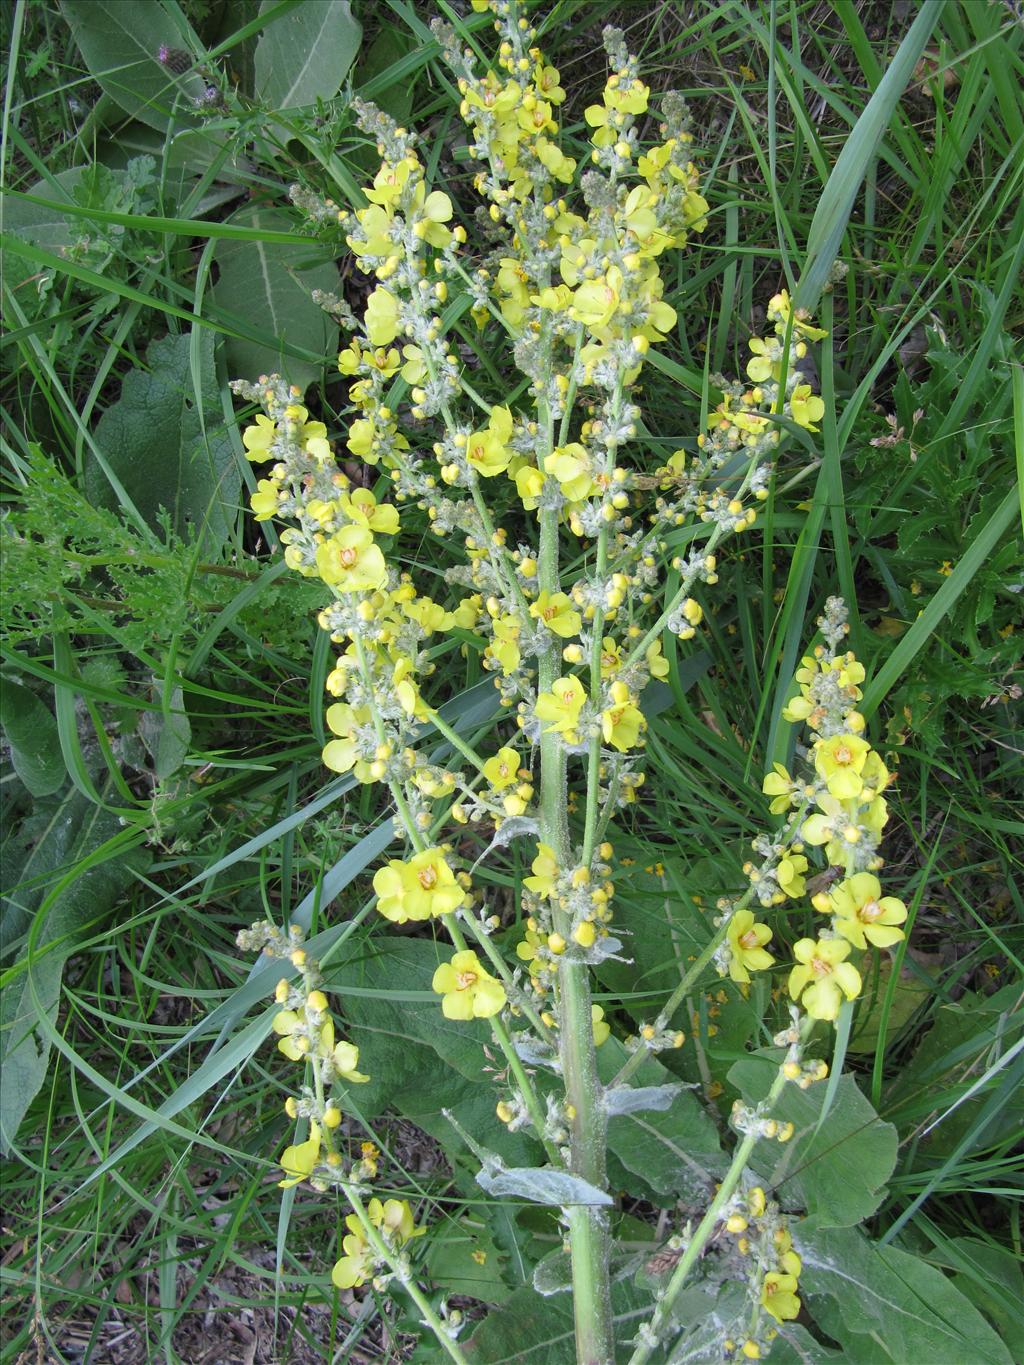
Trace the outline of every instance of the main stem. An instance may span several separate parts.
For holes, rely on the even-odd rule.
[[[596,1064],[588,970],[583,962],[562,959],[559,966],[560,1055],[571,1127],[569,1170],[600,1190],[606,1185],[605,1153],[607,1124]],[[599,1207],[579,1205],[568,1208],[568,1218],[578,1365],[613,1365],[614,1355],[609,1274],[610,1235],[607,1214]],[[571,855],[567,818],[566,755],[558,734],[541,734],[541,837],[553,850],[560,867],[568,867]],[[557,508],[540,511],[540,588],[552,592],[559,591]],[[539,659],[539,690],[550,690],[560,668],[557,643]],[[569,923],[557,926],[568,937]]]

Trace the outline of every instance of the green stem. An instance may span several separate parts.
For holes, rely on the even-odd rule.
[[[428,707],[427,718],[434,727],[448,742],[455,749],[479,772],[483,772],[483,761],[472,746],[463,739],[454,728],[448,725],[437,710]]]
[[[342,1185],[345,1195],[362,1226],[365,1237],[379,1259],[388,1265],[393,1274],[401,1283],[420,1311],[424,1322],[430,1327],[439,1343],[457,1365],[470,1365],[457,1343],[448,1333],[429,1301],[412,1278],[404,1273],[398,1261],[390,1251],[371,1220],[360,1197],[350,1185]]]
[[[562,957],[557,968],[560,999],[560,1056],[566,1091],[567,1115],[571,1123],[570,1170],[599,1189],[606,1188],[605,1158],[607,1123],[596,1065],[587,964]],[[607,1214],[599,1207],[576,1205],[567,1210],[572,1274],[577,1356],[580,1365],[612,1365],[614,1353],[609,1274],[610,1240]],[[571,856],[566,810],[566,755],[558,735],[542,733],[540,744],[541,772],[541,837],[553,850],[560,868],[568,867]],[[539,580],[541,590],[558,591],[558,509],[541,509]],[[549,690],[557,674],[559,655],[556,643],[539,658],[539,689]],[[556,910],[556,917],[566,921],[561,927],[568,929],[567,917]]]
[[[708,1209],[692,1236],[665,1289],[638,1345],[629,1359],[628,1365],[646,1365],[658,1344],[661,1332],[670,1325],[675,1302],[684,1286],[690,1272],[702,1255],[719,1219],[720,1212],[732,1197],[739,1183],[748,1160],[760,1136],[756,1130],[745,1136],[735,1151],[731,1164]],[[787,1081],[781,1065],[763,1104],[764,1116],[769,1116]]]
[[[495,1015],[489,1020],[495,1042],[501,1050],[522,1094],[532,1123],[550,1161],[561,1169],[563,1164],[554,1145],[544,1137],[545,1123],[544,1114],[535,1090],[516,1052],[510,1035],[499,1015]],[[467,951],[467,943],[454,916],[447,916],[445,923],[457,952]]]

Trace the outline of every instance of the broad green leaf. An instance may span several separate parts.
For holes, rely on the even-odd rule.
[[[853,1055],[874,1055],[879,1039],[879,1032],[884,1018],[886,1025],[886,1036],[889,1041],[895,1041],[924,1003],[932,999],[934,992],[934,983],[925,975],[917,971],[901,970],[898,974],[890,1003],[887,998],[893,971],[893,958],[888,955],[881,955],[873,1000],[859,1000],[853,1033],[847,1049]]]
[[[40,1027],[42,1018],[52,1023],[57,1013],[63,967],[84,928],[110,912],[132,879],[131,864],[123,857],[112,857],[88,867],[33,912],[38,921],[18,964],[20,969],[4,988],[0,1005],[0,1054],[4,1079],[0,1092],[0,1147],[6,1155],[11,1150],[28,1107],[46,1078],[50,1049],[47,1032]],[[23,870],[23,879],[43,871],[58,877],[69,863],[81,862],[121,830],[118,819],[74,792],[61,806],[45,841]]]
[[[701,1202],[713,1189],[715,1178],[722,1174],[724,1164],[715,1126],[691,1090],[679,1091],[667,1110],[618,1114],[610,1119],[608,1128],[609,1176],[611,1183],[634,1191],[647,1190],[656,1203],[661,1198],[674,1202],[681,1198]],[[618,1039],[610,1037],[597,1052],[601,1080],[607,1084],[627,1059],[628,1054]],[[648,1059],[632,1079],[637,1087],[664,1085],[676,1079],[654,1058]]]
[[[832,1299],[828,1330],[843,1346],[849,1361],[940,1362],[944,1365],[1014,1365],[1012,1356],[988,1323],[951,1280],[920,1257],[892,1247],[879,1248],[854,1228],[807,1231],[802,1223],[794,1228],[794,1242],[803,1259],[801,1293],[814,1317],[821,1295]],[[875,1345],[885,1343],[880,1353]]]
[[[349,0],[304,0],[267,26],[261,35],[255,51],[255,87],[257,96],[268,108],[281,110],[312,105],[319,99],[330,100],[337,94],[358,52],[362,34],[361,24],[352,15]],[[261,15],[274,8],[278,0],[263,0]]]
[[[153,759],[155,776],[161,780],[166,779],[179,770],[187,756],[191,739],[191,723],[184,709],[182,688],[176,686],[171,692],[169,709],[165,712],[145,712],[139,719],[139,735]]]
[[[162,44],[173,50],[189,49],[193,62],[201,59],[201,43],[184,21],[176,23],[159,0],[61,0],[61,7],[86,66],[99,85],[122,109],[162,132],[175,121],[195,120],[194,101],[202,97],[205,87],[204,79],[192,70],[177,76],[159,61],[158,53]]]
[[[937,1254],[956,1268],[954,1283],[999,1331],[1005,1341],[1024,1340],[1024,1274],[1020,1260],[1011,1250],[977,1238],[963,1236],[941,1243]]]
[[[324,367],[283,354],[277,342],[289,342],[325,356],[336,348],[337,326],[312,299],[312,290],[336,291],[339,282],[334,266],[327,263],[324,252],[310,256],[306,247],[298,254],[296,248],[276,242],[227,240],[219,242],[213,255],[220,273],[213,293],[218,309],[266,335],[265,345],[245,338],[229,338],[225,349],[229,377],[255,381],[261,373],[279,372],[303,390],[318,379]],[[281,210],[249,207],[234,216],[232,223],[255,229],[284,232],[295,225],[291,216]],[[312,261],[310,268],[298,268]]]
[[[190,336],[167,336],[152,343],[147,352],[148,371],[134,370],[123,380],[120,398],[105,412],[96,429],[96,441],[136,507],[150,525],[159,526],[159,509],[166,509],[174,529],[183,536],[203,537],[208,545],[220,544],[233,522],[232,505],[237,503],[240,475],[223,423],[214,367],[214,338],[205,330],[199,335],[201,392],[195,393],[190,370]],[[95,503],[115,506],[115,499],[97,462],[86,465],[86,490]]]
[[[567,1365],[576,1359],[571,1297],[567,1295],[540,1297],[531,1285],[514,1293],[504,1305],[490,1314],[463,1345],[463,1352],[472,1365],[561,1365]],[[649,1296],[628,1283],[620,1282],[612,1285],[611,1295],[617,1359],[628,1360],[630,1343],[640,1325],[649,1314]]]
[[[62,756],[56,722],[50,710],[33,692],[17,683],[5,680],[0,687],[0,723],[12,751],[12,760],[16,772],[32,796],[40,797],[54,794],[65,782],[67,773]]]
[[[443,1289],[449,1294],[461,1294],[489,1304],[501,1304],[509,1298],[510,1290],[502,1276],[501,1267],[504,1257],[481,1222],[465,1219],[458,1221],[443,1221],[432,1228],[424,1266],[431,1283]]]
[[[4,231],[58,254],[69,247],[87,231],[84,224],[79,225],[72,214],[62,212],[62,204],[81,212],[76,193],[90,170],[89,166],[78,166],[56,173],[52,178],[38,180],[28,189],[28,194],[48,202],[44,204],[34,203],[13,193],[0,195]],[[3,252],[2,259],[4,279],[13,289],[37,271],[34,264],[16,253]],[[112,169],[108,173],[122,183],[126,180],[125,172]]]
[[[772,1116],[795,1123],[796,1133],[786,1145],[763,1141],[756,1147],[751,1164],[776,1191],[784,1206],[808,1210],[802,1228],[853,1226],[875,1212],[886,1192],[885,1185],[895,1166],[898,1142],[897,1129],[881,1120],[848,1073],[839,1081],[830,1110],[821,1126],[817,1127],[826,1089],[822,1083],[802,1090],[794,1084],[786,1086]],[[728,1076],[748,1104],[757,1104],[767,1093],[776,1074],[779,1054],[750,1056],[735,1064]]]
[[[919,1137],[920,1151],[931,1167],[950,1155],[970,1132],[990,1097],[990,1087],[966,1094],[993,1064],[1005,1057],[1019,1043],[1024,1025],[1017,986],[1011,983],[991,997],[969,993],[955,1003],[943,1004],[935,1011],[933,1024],[886,1091],[886,1106],[902,1124],[924,1125]],[[1019,1134],[1024,1123],[1024,1092],[1016,1093],[985,1132],[986,1141],[993,1142]]]

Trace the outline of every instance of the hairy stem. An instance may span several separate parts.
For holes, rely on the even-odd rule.
[[[557,972],[560,997],[560,1052],[570,1130],[570,1170],[600,1190],[606,1184],[605,1153],[607,1124],[596,1065],[587,964],[582,962],[562,959]],[[578,1365],[611,1365],[614,1355],[608,1267],[610,1242],[607,1213],[599,1207],[577,1205],[568,1210]],[[560,867],[567,867],[571,856],[567,820],[566,755],[558,734],[541,734],[541,828],[543,840],[552,848]],[[558,592],[558,508],[542,510],[539,573],[541,591]],[[550,689],[559,668],[559,649],[556,643],[539,659],[539,687]]]
[[[747,1162],[760,1136],[756,1130],[745,1135],[735,1151],[732,1162],[708,1209],[692,1236],[666,1287],[650,1320],[627,1365],[646,1365],[659,1342],[660,1334],[671,1322],[674,1305],[692,1269],[702,1255],[719,1219],[721,1212],[736,1190]],[[781,1066],[763,1105],[764,1114],[768,1117],[788,1080]]]

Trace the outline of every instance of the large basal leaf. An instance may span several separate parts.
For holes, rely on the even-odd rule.
[[[501,1064],[486,1021],[456,1022],[443,1018],[439,997],[431,991],[431,979],[438,964],[450,958],[450,947],[420,939],[374,941],[366,938],[348,962],[332,963],[326,974],[327,985],[344,1000],[344,1034],[360,1046],[360,1069],[369,1074],[372,1081],[353,1090],[352,1099],[364,1112],[377,1113],[386,1107],[398,1111],[451,1150],[453,1159],[466,1160],[466,1149],[443,1111],[448,1109],[465,1129],[512,1166],[535,1165],[540,1148],[526,1134],[509,1132],[493,1112],[499,1095],[492,1074]],[[471,1156],[465,1168],[474,1175],[480,1164]]]
[[[90,166],[76,166],[55,174],[51,180],[41,179],[29,186],[27,194],[49,201],[49,207],[6,195],[0,196],[2,204],[3,230],[33,244],[59,255],[89,230],[81,219],[62,213],[59,206],[63,204],[74,205],[80,202],[83,186],[93,172]],[[13,290],[38,271],[36,264],[11,249],[0,254],[3,277]],[[122,169],[105,172],[122,186],[127,177]]]
[[[312,105],[319,99],[328,100],[337,94],[358,52],[362,34],[361,25],[352,14],[349,0],[303,0],[263,29],[255,53],[255,94],[268,108],[281,110]],[[275,7],[279,0],[263,0],[261,14]]]
[[[61,751],[56,722],[51,712],[32,691],[14,682],[4,681],[0,689],[0,723],[11,749],[15,771],[32,796],[40,797],[54,794],[65,782],[67,774]]]
[[[44,918],[33,937],[32,960],[26,960],[27,946],[0,999],[0,1057],[4,1082],[0,1090],[0,1150],[9,1153],[28,1107],[45,1080],[51,1044],[37,1028],[39,1016],[56,1017],[63,967],[85,928],[110,912],[132,879],[131,864],[121,855],[90,867],[46,905],[38,888],[23,898],[12,888],[4,926],[42,914]],[[51,822],[22,872],[22,881],[48,874],[54,881],[121,830],[117,817],[92,805],[74,789],[54,811]]]
[[[807,1217],[801,1225],[809,1229],[852,1226],[866,1219],[880,1205],[897,1157],[898,1135],[893,1125],[883,1122],[848,1073],[840,1079],[831,1107],[821,1128],[817,1127],[826,1089],[823,1083],[802,1091],[795,1083],[786,1086],[772,1114],[781,1121],[792,1121],[797,1131],[789,1143],[782,1145],[766,1141],[757,1144],[751,1164],[774,1189],[784,1206],[807,1209]],[[756,1104],[765,1097],[777,1072],[779,1053],[774,1056],[751,1056],[733,1065],[728,1076],[747,1104]]]
[[[423,1266],[431,1283],[448,1293],[464,1295],[485,1303],[500,1304],[508,1299],[511,1291],[502,1276],[501,1267],[503,1257],[484,1225],[467,1218],[459,1221],[447,1220],[432,1228]]]
[[[934,1013],[934,1022],[911,1058],[906,1060],[886,1093],[886,1105],[895,1112],[900,1123],[924,1128],[918,1138],[921,1155],[931,1163],[950,1156],[967,1135],[992,1095],[988,1085],[966,1099],[962,1093],[965,1075],[971,1081],[978,1079],[997,1058],[1018,1043],[1024,1023],[1019,1007],[1019,989],[1013,982],[989,997],[969,992],[957,1002],[941,1005]],[[985,1141],[991,1144],[1018,1134],[1024,1129],[1024,1094],[1018,1089],[984,1130]]]
[[[80,234],[76,222],[61,212],[59,204],[77,204],[76,191],[89,170],[88,166],[75,166],[55,174],[51,180],[41,179],[34,182],[26,192],[31,196],[48,200],[51,206],[40,205],[24,199],[3,195],[3,229],[54,252],[66,247]],[[123,178],[123,171],[111,172]],[[26,271],[31,267],[26,263]]]
[[[184,21],[176,22],[158,0],[61,0],[61,9],[88,70],[100,86],[122,109],[162,132],[173,123],[196,118],[194,102],[202,97],[206,85],[200,75],[190,72],[177,76],[158,60],[161,46],[180,51],[187,50],[194,59],[202,52],[200,41]]]
[[[613,1187],[648,1197],[654,1202],[673,1203],[680,1199],[700,1205],[706,1202],[725,1166],[714,1124],[692,1091],[685,1089],[676,1094],[668,1109],[625,1113],[611,1117],[608,1128],[609,1179]],[[625,1049],[617,1039],[609,1038],[598,1051],[598,1064],[602,1081],[608,1083],[628,1057]],[[656,1059],[648,1059],[632,1079],[635,1087],[663,1086],[676,1080]]]
[[[285,354],[281,342],[325,357],[337,348],[337,326],[312,299],[312,290],[337,291],[337,271],[322,255],[307,268],[308,256],[300,259],[296,249],[285,244],[237,240],[221,240],[213,253],[220,273],[213,294],[229,325],[232,317],[265,334],[265,344],[242,338],[227,338],[226,359],[230,377],[254,381],[263,373],[279,372],[303,391],[321,375],[324,365]],[[294,229],[294,219],[282,210],[249,207],[232,217],[232,224],[278,232]]]
[[[173,528],[183,536],[203,536],[206,546],[220,544],[233,524],[241,477],[223,423],[215,376],[213,334],[204,330],[199,337],[201,391],[196,394],[190,370],[190,335],[170,336],[154,341],[147,350],[148,370],[134,370],[123,380],[120,398],[105,412],[96,429],[95,439],[141,515],[155,527],[161,507],[169,514]],[[97,462],[86,466],[86,489],[91,499],[99,505],[116,506],[116,498]]]
[[[556,1365],[567,1365],[576,1360],[572,1303],[570,1295],[540,1297],[531,1285],[513,1294],[502,1307],[491,1313],[463,1346],[464,1355],[474,1365]],[[616,1345],[616,1359],[627,1360],[630,1354],[629,1345],[641,1323],[651,1314],[650,1297],[630,1284],[620,1282],[612,1286],[611,1296]]]
[[[807,1231],[800,1225],[794,1227],[794,1241],[803,1259],[800,1291],[813,1315],[844,1348],[850,1362],[939,1362],[943,1365],[1013,1365],[1013,1357],[979,1312],[946,1276],[918,1256],[890,1247],[880,1248],[853,1228]]]

